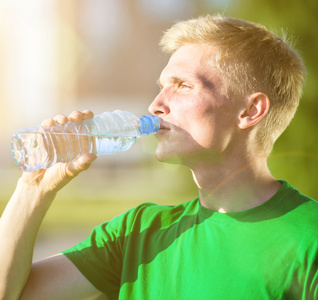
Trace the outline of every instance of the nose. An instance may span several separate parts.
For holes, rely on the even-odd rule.
[[[156,96],[156,97],[153,101],[148,108],[149,112],[154,115],[158,116],[162,116],[170,113],[170,109],[165,100],[166,97],[165,96],[163,90]]]

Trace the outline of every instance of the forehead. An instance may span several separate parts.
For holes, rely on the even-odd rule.
[[[206,45],[192,44],[194,45],[186,45],[179,48],[171,57],[168,63],[162,72],[159,81],[162,82],[168,81],[172,78],[191,79],[200,81],[200,79],[205,80],[214,80],[218,77],[212,66],[209,63],[213,58],[216,54],[216,50],[210,46]]]

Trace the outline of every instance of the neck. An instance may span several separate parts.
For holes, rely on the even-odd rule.
[[[214,211],[222,212],[224,213],[242,211],[255,207],[263,203],[273,196],[279,188],[281,184],[274,179],[270,173],[267,166],[266,159],[246,162],[242,159],[238,159],[235,163],[231,162],[224,166],[224,164],[214,165],[209,165],[205,163],[201,165],[196,165],[192,170],[194,179],[199,189],[200,201],[203,206]]]

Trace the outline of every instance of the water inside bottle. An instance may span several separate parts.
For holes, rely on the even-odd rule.
[[[39,132],[20,132],[19,134],[14,136],[12,140],[12,153],[16,164],[22,171],[33,171],[40,168],[46,169],[58,162],[68,162],[73,159],[77,159],[82,155],[86,153],[93,153],[97,155],[104,154],[112,154],[118,151],[125,151],[140,138],[136,136],[109,136],[111,135],[96,136],[88,134],[64,133],[53,133],[47,132],[43,133]]]

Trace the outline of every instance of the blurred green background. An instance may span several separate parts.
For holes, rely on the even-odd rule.
[[[269,166],[276,179],[284,179],[306,194],[318,200],[316,180],[318,174],[317,111],[318,67],[317,62],[318,36],[316,32],[318,5],[315,0],[252,0],[67,0],[0,0],[0,97],[1,101],[0,122],[0,214],[2,212],[13,191],[20,172],[14,165],[10,152],[10,137],[16,129],[39,124],[42,120],[60,113],[68,114],[74,110],[91,109],[96,113],[118,109],[130,111],[137,115],[146,114],[148,106],[158,91],[156,81],[167,60],[160,52],[157,45],[162,32],[178,20],[209,13],[219,13],[260,23],[277,32],[282,28],[295,38],[298,51],[304,59],[309,74],[300,107],[292,123],[276,144],[269,160]],[[153,155],[156,144],[155,138],[150,136],[143,138],[127,152],[105,157],[100,157],[88,171],[82,174],[61,192],[48,214],[41,229],[35,251],[35,259],[49,255],[73,245],[88,235],[92,227],[113,217],[142,202],[147,201],[166,204],[172,204],[190,200],[196,196],[197,192],[190,173],[186,168],[158,163]]]

